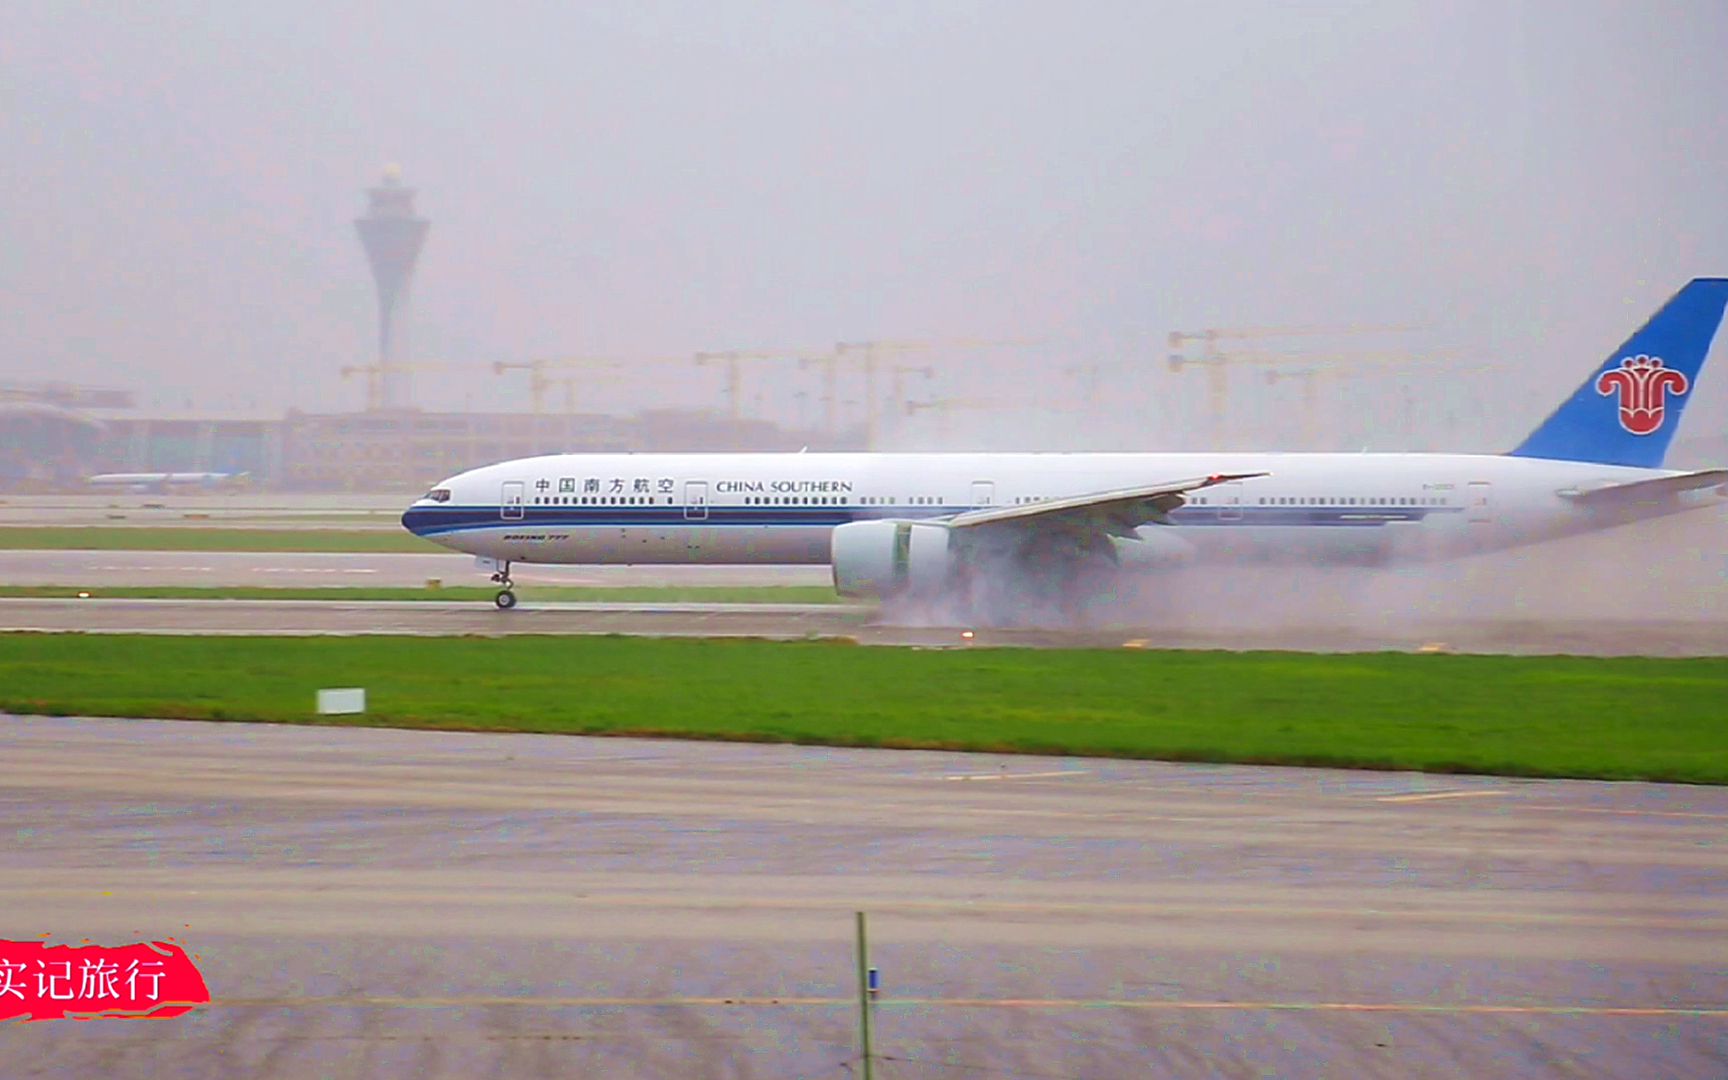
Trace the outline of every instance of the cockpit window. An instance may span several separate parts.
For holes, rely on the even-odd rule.
[[[441,503],[450,501],[451,493],[449,489],[438,488],[428,492],[424,497],[427,500]]]

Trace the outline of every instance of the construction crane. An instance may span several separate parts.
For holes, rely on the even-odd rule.
[[[656,364],[685,362],[685,357],[657,357],[636,359],[579,356],[575,357],[533,359],[525,361],[496,361],[491,364],[493,374],[501,376],[512,371],[528,372],[531,407],[535,414],[545,413],[547,392],[555,386],[563,386],[565,390],[566,411],[574,411],[576,377],[557,379],[548,374],[549,369],[574,367],[619,369],[641,367]]]
[[[834,387],[835,376],[834,365],[835,358],[831,353],[817,349],[787,349],[758,348],[718,351],[705,351],[696,353],[694,359],[698,368],[718,363],[725,365],[724,391],[730,419],[737,423],[742,417],[742,365],[747,362],[766,361],[796,361],[800,370],[805,370],[813,363],[826,363],[824,407],[828,430],[833,433],[835,404]]]
[[[437,361],[403,363],[351,365],[340,368],[341,378],[346,379],[362,373],[366,378],[365,408],[369,413],[382,410],[382,382],[385,373],[406,370],[438,370],[450,368],[453,364]]]
[[[1062,408],[1069,410],[1084,410],[1088,414],[1094,413],[1107,391],[1118,391],[1126,382],[1139,376],[1144,366],[1143,355],[1134,339],[1112,338],[1101,341],[1077,341],[1063,347],[1063,355],[1081,355],[1081,359],[1063,365],[1059,370],[1068,389],[1066,401]]]
[[[703,367],[716,363],[722,363],[726,366],[723,391],[727,402],[728,416],[735,423],[742,419],[742,364],[747,361],[781,358],[784,354],[767,350],[698,351],[694,357],[696,366]]]
[[[1169,369],[1176,374],[1193,365],[1204,368],[1207,374],[1207,409],[1215,448],[1225,441],[1229,385],[1228,368],[1234,364],[1253,365],[1324,364],[1351,359],[1348,353],[1272,353],[1221,349],[1219,342],[1320,336],[1335,337],[1409,332],[1420,328],[1407,325],[1352,325],[1348,326],[1318,326],[1215,328],[1192,332],[1172,331],[1167,336]],[[1410,353],[1398,353],[1391,356],[1376,353],[1370,362],[1383,362],[1394,357],[1402,362],[1412,362],[1422,358]],[[1189,355],[1183,351],[1192,342],[1201,346],[1197,355]],[[1360,363],[1367,358],[1359,355],[1355,359]]]
[[[1447,353],[1423,354],[1388,353],[1319,357],[1326,365],[1287,369],[1275,368],[1262,373],[1266,383],[1274,385],[1289,378],[1301,380],[1304,449],[1326,449],[1320,445],[1320,388],[1325,381],[1357,372],[1361,367],[1378,364],[1390,366],[1445,365],[1448,374],[1461,375],[1501,370],[1499,365],[1482,363],[1459,365]],[[1418,400],[1414,386],[1407,382],[1400,389],[1401,432],[1408,439],[1419,427]],[[1452,415],[1450,409],[1445,409],[1447,419]]]
[[[839,342],[833,350],[837,361],[857,356],[863,369],[865,384],[864,404],[866,412],[866,446],[873,448],[877,437],[881,406],[876,387],[877,366],[889,356],[938,350],[960,350],[1021,347],[1034,343],[1025,341],[994,340],[946,339],[942,340],[922,340]],[[896,371],[893,377],[894,400],[897,407],[904,407],[904,400],[900,394],[899,376],[905,373]]]
[[[904,405],[904,414],[910,417],[926,411],[935,412],[940,417],[939,434],[945,438],[951,433],[950,418],[954,412],[962,410],[995,411],[1036,411],[1050,408],[1051,403],[1046,400],[1023,400],[951,397],[920,401],[907,400]]]
[[[926,385],[934,378],[936,373],[932,365],[908,365],[896,364],[891,367],[890,384],[890,401],[904,410],[910,404],[910,400],[904,389],[904,377],[908,375],[921,375]],[[907,408],[907,415],[911,414]]]
[[[1366,366],[1412,366],[1442,361],[1445,357],[1407,352],[1392,351],[1384,353],[1327,353],[1311,354],[1289,353],[1232,353],[1232,359],[1241,363],[1267,365],[1261,376],[1269,386],[1293,379],[1300,381],[1303,449],[1318,450],[1321,431],[1321,388],[1325,381],[1356,373]]]
[[[838,436],[837,397],[838,367],[841,356],[836,349],[817,354],[798,357],[799,370],[804,371],[814,364],[820,363],[823,367],[823,379],[821,399],[823,412],[823,431],[832,438]]]

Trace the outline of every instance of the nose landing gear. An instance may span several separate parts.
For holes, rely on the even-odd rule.
[[[494,601],[499,610],[510,610],[516,606],[517,600],[509,574],[510,563],[506,561],[502,565],[500,569],[491,575],[491,580],[503,587],[495,596]]]

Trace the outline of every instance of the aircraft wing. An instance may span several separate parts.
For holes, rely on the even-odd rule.
[[[1558,492],[1563,497],[1586,506],[1620,506],[1659,501],[1683,492],[1722,485],[1728,487],[1728,469],[1711,469],[1674,476],[1609,485],[1586,490],[1570,489]]]
[[[1268,473],[1222,474],[1137,487],[1112,490],[1013,506],[990,507],[961,513],[943,523],[954,529],[1015,526],[1099,532],[1115,536],[1130,536],[1137,527],[1150,523],[1169,524],[1167,513],[1185,503],[1184,494],[1229,482],[1269,475]]]

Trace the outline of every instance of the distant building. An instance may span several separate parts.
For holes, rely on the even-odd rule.
[[[96,459],[105,428],[102,422],[63,407],[33,402],[0,401],[0,490],[51,490],[77,482],[90,470],[90,463]]]
[[[456,472],[497,461],[558,452],[723,451],[862,448],[861,434],[838,444],[819,435],[784,430],[764,421],[733,421],[707,413],[676,411],[649,412],[633,417],[588,414],[432,413],[406,411],[323,414],[292,412],[280,419],[233,416],[114,416],[101,421],[77,467],[59,472],[56,483],[75,482],[93,473],[215,472],[247,475],[252,489],[307,491],[351,491],[415,493]]]
[[[106,434],[106,424],[88,410],[130,408],[134,399],[127,391],[56,383],[0,384],[0,490],[53,490],[80,481],[97,459]]]

